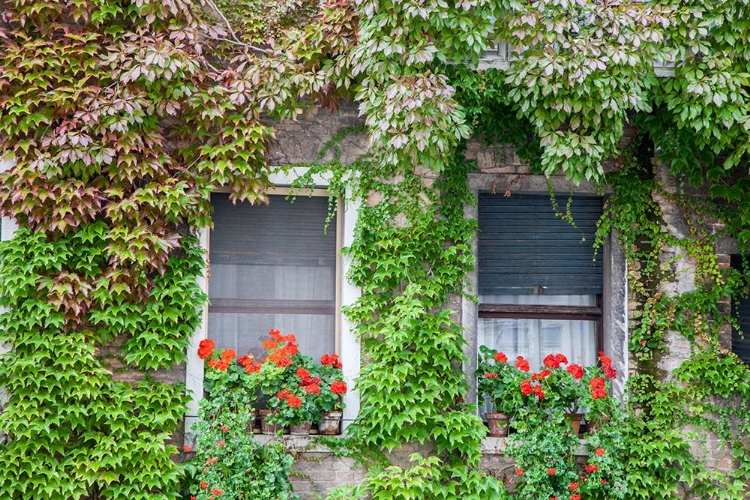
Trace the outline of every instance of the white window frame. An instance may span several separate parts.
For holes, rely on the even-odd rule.
[[[340,253],[340,248],[350,246],[353,242],[358,206],[355,202],[346,203],[341,199],[337,218],[337,252],[336,279],[335,346],[343,365],[342,374],[349,390],[343,397],[344,405],[342,427],[344,432],[356,417],[359,411],[360,403],[358,391],[354,389],[354,382],[359,373],[361,357],[359,341],[354,333],[352,324],[342,312],[342,307],[352,305],[360,296],[359,288],[349,283],[345,278],[351,266],[351,258]],[[191,397],[185,418],[185,434],[190,434],[191,427],[197,421],[198,407],[203,394],[204,361],[198,357],[197,352],[200,341],[207,338],[208,304],[203,309],[201,325],[190,339],[186,370],[186,385]],[[278,167],[270,177],[270,182],[276,187],[269,190],[268,194],[288,194],[293,181],[305,173],[307,168],[297,167],[287,171]],[[314,177],[315,189],[299,193],[300,196],[328,196],[328,182],[324,177]],[[210,245],[208,228],[201,228],[199,232],[199,240],[207,258]],[[208,294],[208,283],[205,274],[199,278],[199,284],[204,292]]]

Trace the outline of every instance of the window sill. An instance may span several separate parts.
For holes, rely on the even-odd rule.
[[[503,437],[485,437],[481,443],[481,451],[483,455],[504,455],[507,444],[507,438]],[[574,451],[574,456],[588,456],[587,440],[579,438],[579,444]]]
[[[344,434],[329,436],[313,435],[301,436],[285,434],[279,436],[273,435],[255,434],[254,439],[264,445],[274,443],[278,443],[284,446],[289,451],[301,453],[331,453],[331,449],[320,442],[320,438],[325,438],[340,439],[346,437]],[[507,438],[501,437],[485,437],[481,443],[481,451],[483,455],[504,455],[507,444]],[[587,439],[579,439],[579,445],[574,451],[574,456],[588,456]]]
[[[283,434],[279,436],[275,435],[261,434],[254,434],[254,439],[262,445],[278,443],[285,447],[288,450],[294,452],[317,453],[331,453],[331,449],[319,442],[320,438],[333,439],[339,439],[347,437],[343,434],[329,436],[317,435],[297,435]]]

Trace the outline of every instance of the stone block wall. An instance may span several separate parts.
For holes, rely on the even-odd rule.
[[[510,146],[486,146],[477,141],[470,141],[466,150],[467,158],[477,161],[477,171],[470,175],[469,183],[472,190],[490,190],[501,196],[511,196],[518,192],[546,193],[550,185],[559,193],[600,194],[595,187],[584,182],[577,184],[558,175],[549,178],[534,174]],[[364,121],[355,106],[346,106],[333,114],[323,111],[296,122],[284,122],[276,125],[276,141],[268,156],[269,163],[276,166],[318,161],[317,154],[336,134],[349,127],[361,125]],[[366,471],[349,458],[338,457],[313,443],[316,438],[307,438],[305,446],[291,445],[296,455],[293,482],[295,491],[305,499],[324,497],[326,492],[336,486],[361,482]],[[640,303],[628,301],[624,258],[613,237],[609,255],[605,257],[612,265],[605,277],[605,287],[623,291],[610,297],[622,305],[604,310],[604,319],[615,330],[625,332],[622,336],[605,339],[605,350],[612,355],[618,372],[624,376],[616,382],[615,393],[622,393],[625,382],[624,374],[632,373],[636,366],[627,349],[627,332],[629,320],[639,313]],[[664,248],[664,257],[674,263],[675,279],[664,286],[663,293],[678,294],[695,289],[695,261],[678,248]],[[484,444],[481,468],[510,485],[513,480],[514,462],[503,455],[502,442],[488,439]],[[729,470],[733,464],[728,450],[720,446],[717,436],[704,434],[693,442],[694,453],[703,459],[710,469]],[[460,322],[466,329],[468,360],[476,360],[476,309],[472,302],[455,295],[447,305],[453,309],[453,319]],[[690,343],[676,331],[667,334],[667,353],[658,361],[658,368],[666,377],[690,356]],[[678,237],[684,237],[690,234],[681,209],[669,196],[654,194],[654,198],[663,213],[666,231]],[[350,163],[367,150],[367,136],[361,132],[346,136],[339,144],[342,162]],[[729,268],[732,241],[719,240],[716,249],[720,267]],[[679,188],[663,166],[655,164],[655,175],[668,192]],[[427,451],[420,447],[407,447],[392,454],[393,463],[406,466],[410,454],[416,451]],[[623,138],[622,146],[629,145],[638,131],[630,127]],[[475,366],[475,361],[470,361],[464,369],[472,386]],[[613,158],[606,162],[606,169],[615,170],[621,166],[620,159]],[[466,207],[466,217],[476,216],[476,208]],[[722,229],[720,221],[710,221],[713,231]],[[424,172],[426,182],[430,182],[435,174]],[[723,341],[726,348],[731,341],[731,332]],[[469,402],[475,398],[475,390],[468,395]],[[178,378],[185,373],[177,369],[174,374]],[[469,277],[469,283],[476,283],[476,275]],[[730,306],[728,299],[722,306],[728,310]],[[323,159],[331,159],[330,151]],[[468,292],[475,293],[470,284]]]

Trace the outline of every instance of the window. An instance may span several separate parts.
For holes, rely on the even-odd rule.
[[[299,197],[292,203],[280,195],[272,195],[269,205],[233,204],[225,193],[214,193],[211,198],[214,209],[214,226],[209,235],[210,276],[208,282],[209,299],[207,332],[220,348],[233,348],[240,354],[249,353],[261,358],[264,352],[261,345],[271,328],[295,334],[301,351],[317,360],[322,354],[336,352],[337,294],[337,226],[335,218],[324,232],[329,199],[325,196]]]
[[[203,393],[204,361],[196,355],[200,341],[205,338],[215,339],[218,347],[235,349],[240,355],[249,352],[259,355],[262,343],[271,328],[295,334],[302,351],[318,358],[324,353],[338,352],[343,362],[343,377],[351,389],[344,396],[343,428],[353,421],[359,410],[359,394],[353,386],[360,367],[360,346],[349,322],[341,312],[341,307],[353,304],[359,296],[360,290],[343,279],[351,264],[351,257],[339,255],[339,249],[352,243],[358,206],[354,204],[342,205],[324,232],[328,208],[328,194],[323,188],[298,196],[293,203],[285,199],[285,188],[274,190],[269,205],[231,204],[226,193],[212,193],[214,228],[200,231],[201,243],[207,251],[210,261],[206,279],[199,280],[211,302],[206,308],[202,325],[191,338],[186,369],[186,386],[192,395],[185,418],[185,430],[189,435],[197,417],[198,405]],[[277,185],[287,185],[303,172],[272,174],[271,181]],[[318,185],[326,186],[325,179],[318,179]]]
[[[551,206],[549,194],[514,194],[509,197],[480,192],[478,211],[479,230],[478,239],[478,300],[477,343],[505,352],[509,359],[521,355],[529,359],[532,369],[538,370],[546,353],[564,353],[572,363],[594,365],[602,345],[602,295],[603,283],[601,258],[594,259],[593,244],[597,221],[602,212],[602,198],[590,196],[573,196],[570,208],[575,226],[555,215]]]

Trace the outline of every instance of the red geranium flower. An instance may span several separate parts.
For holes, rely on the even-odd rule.
[[[229,426],[223,425],[221,427],[220,425],[220,430],[225,433],[227,433],[229,430]]]
[[[260,363],[254,362],[246,366],[245,369],[246,373],[250,374],[261,371],[262,366]]]
[[[311,377],[309,371],[302,367],[301,367],[297,369],[296,374],[299,378],[303,379]]]
[[[287,398],[287,403],[290,407],[297,408],[301,407],[302,403],[302,400],[298,397],[294,395],[290,395],[288,399]]]
[[[310,385],[305,386],[305,390],[307,393],[314,394],[319,394],[320,392],[320,387],[321,386],[312,384]]]
[[[579,488],[579,484],[576,482],[572,482],[569,484],[569,488],[571,491],[576,490]]]
[[[585,472],[589,473],[590,474],[596,472],[598,469],[598,465],[594,464],[587,464],[584,468]]]
[[[603,370],[605,374],[608,378],[612,379],[616,378],[617,374],[617,373],[616,369],[608,365],[603,367]]]
[[[232,349],[226,349],[222,351],[221,358],[228,361],[233,359],[236,358],[236,352]]]
[[[340,395],[346,394],[347,390],[347,388],[346,384],[342,381],[336,381],[331,384],[331,392],[335,394]]]
[[[581,500],[581,495],[576,493],[577,494],[571,494],[570,499],[571,500]]]
[[[543,364],[546,366],[554,369],[559,368],[561,362],[557,361],[557,360],[555,356],[551,354],[548,354],[543,360]]]
[[[523,395],[527,396],[533,393],[533,389],[529,380],[525,380],[521,382],[520,388]]]
[[[522,371],[527,372],[528,372],[530,368],[529,365],[528,361],[523,358],[522,356],[518,356],[517,359],[515,366]]]
[[[289,342],[285,347],[284,349],[287,354],[287,355],[292,356],[296,355],[298,352],[298,346],[293,342]]]
[[[547,470],[547,474],[551,476],[554,476],[556,473],[556,469],[554,468],[548,468]]]
[[[214,341],[210,339],[205,339],[200,342],[198,351],[198,355],[200,359],[205,359],[211,356],[216,345]]]
[[[506,363],[508,359],[506,355],[502,352],[497,352],[494,356],[494,360],[499,363]]]
[[[596,448],[595,452],[596,456],[600,456],[600,457],[604,455],[605,454],[605,450],[601,448]]]
[[[569,362],[568,361],[567,357],[563,354],[556,354],[555,357],[556,361],[561,364],[566,364]]]
[[[183,444],[183,451],[186,453],[190,453],[194,450],[193,449],[190,445],[185,444],[184,446]]]
[[[216,488],[212,488],[212,494],[216,496],[221,496],[223,493],[224,492],[220,489]]]
[[[599,360],[603,366],[610,366],[612,363],[612,359],[605,355],[603,351],[599,351]]]
[[[216,369],[223,372],[230,366],[231,360],[227,359],[212,359],[208,361],[208,366]]]
[[[292,396],[292,393],[287,389],[282,389],[277,393],[277,397],[282,400],[287,399]]]
[[[552,374],[552,372],[546,369],[545,369],[537,373],[532,375],[532,380],[543,380],[547,377]]]
[[[208,489],[208,484],[204,481],[203,480],[200,484],[200,487],[203,489]]]
[[[484,375],[485,378],[489,379],[494,378],[498,378],[498,374],[494,372],[486,372]]]
[[[253,356],[249,355],[244,355],[238,359],[237,363],[241,366],[246,368],[253,363]]]
[[[606,485],[607,483],[606,479],[602,479],[601,482],[602,485]]]
[[[584,374],[584,370],[583,369],[580,365],[576,364],[571,364],[566,367],[566,371],[572,375],[573,375],[575,379],[580,379],[582,378]]]
[[[271,329],[269,332],[269,336],[278,341],[281,340],[281,335],[279,330],[275,329]]]
[[[535,394],[540,400],[544,398],[544,394],[541,386],[535,386],[534,388],[534,392]]]
[[[515,471],[516,475],[521,476],[523,473],[524,472],[523,469],[519,468],[516,468]]]

